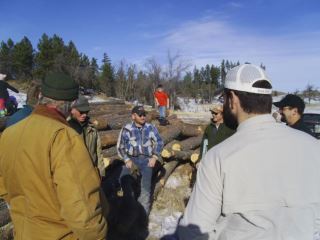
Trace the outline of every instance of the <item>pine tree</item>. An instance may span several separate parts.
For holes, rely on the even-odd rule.
[[[219,67],[215,67],[214,65],[211,65],[210,71],[211,79],[212,82],[211,83],[213,84],[214,88],[215,89],[219,87],[219,80],[221,72]]]
[[[43,78],[49,71],[53,69],[54,63],[54,58],[51,41],[48,36],[49,35],[43,34],[37,46],[38,50],[35,57],[35,68],[34,75],[40,78]]]
[[[91,84],[91,88],[92,88],[96,90],[100,90],[99,81],[98,82],[99,71],[99,67],[97,63],[97,59],[93,58],[92,57],[90,64],[90,72],[89,77]]]
[[[12,55],[14,46],[14,42],[9,38],[6,43],[2,41],[1,43],[0,52],[0,73],[4,73],[6,74],[8,79],[12,79],[14,77],[13,68],[13,62]]]
[[[32,44],[28,38],[24,37],[20,42],[16,43],[13,49],[12,57],[13,61],[13,68],[14,74],[17,79],[24,79],[28,80],[32,79],[33,62],[34,54],[34,50]]]
[[[71,40],[66,47],[65,45],[64,52],[64,65],[68,73],[72,76],[74,76],[76,73],[80,64],[80,55],[75,45]]]
[[[226,71],[225,60],[222,60],[220,68],[221,76],[221,86],[224,86],[225,85],[226,73],[227,75]]]
[[[107,54],[105,53],[104,52],[102,63],[103,61],[103,65],[101,66],[101,70],[102,72],[100,78],[99,77],[100,86],[104,93],[108,96],[114,97],[116,96],[115,87],[115,83],[114,70],[111,64],[111,62]]]

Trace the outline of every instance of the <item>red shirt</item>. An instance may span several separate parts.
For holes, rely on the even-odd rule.
[[[169,97],[168,96],[165,92],[163,92],[155,91],[154,96],[157,100],[159,104],[159,106],[167,106],[167,102]]]

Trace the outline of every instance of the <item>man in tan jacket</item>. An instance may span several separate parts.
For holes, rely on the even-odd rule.
[[[75,239],[90,240],[105,239],[107,228],[107,224],[103,214],[103,204],[100,199],[99,176],[92,163],[88,152],[81,137],[73,129],[69,127],[66,118],[70,111],[71,102],[78,97],[78,85],[68,76],[62,73],[52,73],[46,77],[42,84],[40,104],[34,110],[31,115],[5,130],[0,139],[0,195],[9,203],[11,216],[14,226],[14,236],[16,240],[46,240]]]
[[[259,67],[248,63],[234,68],[227,73],[224,92],[224,120],[226,125],[237,130],[235,134],[209,150],[200,163],[196,184],[194,188],[178,230],[180,240],[198,240],[202,239],[209,240],[302,240],[313,239],[313,235],[320,230],[320,190],[319,186],[320,178],[320,142],[311,136],[281,124],[276,123],[271,115],[272,99],[271,95],[272,89],[271,83],[265,72]]]

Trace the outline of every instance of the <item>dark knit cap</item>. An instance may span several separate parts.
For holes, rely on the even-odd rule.
[[[86,112],[90,111],[90,108],[88,100],[83,96],[78,96],[80,97],[76,100],[72,106],[72,108],[74,108],[81,112]]]
[[[79,89],[79,85],[69,76],[63,73],[59,72],[55,72],[47,75],[43,81],[41,87],[41,91],[44,96],[55,100],[59,100],[72,101],[78,98]]]

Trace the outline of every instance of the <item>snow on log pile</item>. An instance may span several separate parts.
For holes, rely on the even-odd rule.
[[[154,198],[153,208],[150,216],[149,233],[149,239],[155,239],[172,231],[176,224],[178,218],[185,207],[184,205],[190,193],[190,177],[193,170],[193,162],[196,162],[199,154],[199,148],[204,130],[205,125],[196,125],[185,123],[178,119],[176,115],[172,115],[168,116],[169,125],[165,126],[160,126],[157,120],[159,114],[154,110],[150,110],[147,115],[147,121],[152,123],[157,127],[164,142],[165,146],[162,152],[163,164],[157,174],[157,180],[155,184]],[[120,159],[117,154],[116,144],[121,128],[127,123],[131,122],[131,111],[132,105],[125,104],[124,101],[111,101],[107,102],[90,103],[91,110],[90,112],[91,120],[95,125],[101,138],[105,166],[107,170],[113,167],[113,162],[118,163]],[[0,235],[0,239],[5,239],[3,234],[8,235],[12,234],[12,224],[9,223],[10,219],[9,213],[5,206],[0,212],[0,220],[1,226]],[[5,127],[6,118],[0,118],[0,136]]]

